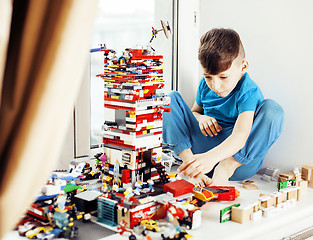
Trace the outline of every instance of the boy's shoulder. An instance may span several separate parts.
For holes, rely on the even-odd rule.
[[[239,88],[241,92],[245,92],[249,91],[260,90],[259,86],[252,80],[247,72],[241,77],[243,78],[239,81],[238,86],[239,84],[238,89],[239,91]]]
[[[237,93],[237,98],[239,99],[245,96],[246,97],[251,97],[256,98],[261,100],[264,98],[261,90],[257,84],[251,79],[248,73],[245,73],[242,78],[240,82],[240,86],[238,86]]]

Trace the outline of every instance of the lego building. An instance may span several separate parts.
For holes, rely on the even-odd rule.
[[[114,109],[115,113],[115,121],[105,121],[103,127],[103,133],[104,153],[106,157],[105,164],[106,175],[107,174],[113,177],[115,182],[121,184],[130,184],[133,188],[137,181],[145,182],[150,179],[157,182],[165,178],[164,173],[164,168],[161,164],[162,152],[162,113],[167,110],[163,107],[169,104],[170,98],[165,95],[162,90],[164,86],[163,77],[163,56],[151,54],[149,50],[145,49],[126,49],[122,56],[117,59],[114,55],[110,57],[110,53],[116,53],[112,50],[103,49],[105,55],[104,64],[104,73],[97,75],[104,80],[104,107]]]

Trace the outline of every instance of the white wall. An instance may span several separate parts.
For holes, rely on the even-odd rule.
[[[312,13],[313,1],[307,0],[298,1],[288,0],[278,0],[274,1],[266,0],[261,1],[241,0],[221,0],[217,1],[209,0],[199,0],[199,15],[200,19],[199,34],[196,41],[194,36],[188,36],[187,29],[183,34],[185,45],[192,45],[188,51],[189,57],[180,59],[180,70],[181,68],[180,81],[184,83],[184,87],[180,89],[191,107],[195,97],[196,86],[201,76],[201,72],[196,78],[193,73],[196,69],[195,64],[197,53],[196,49],[199,45],[199,39],[202,34],[214,27],[232,28],[236,30],[241,37],[250,65],[249,73],[252,79],[259,85],[265,97],[273,99],[282,105],[285,111],[285,124],[283,133],[276,143],[271,148],[265,160],[264,166],[279,168],[282,172],[307,163],[313,163],[313,158],[311,152],[313,148],[312,138],[313,132],[312,118],[313,100],[312,90],[313,82],[312,66],[313,46],[313,18]],[[186,15],[182,21],[186,21],[193,10]],[[193,3],[189,3],[189,9],[193,9]],[[179,52],[186,51],[185,46]],[[188,11],[188,7],[184,8]]]

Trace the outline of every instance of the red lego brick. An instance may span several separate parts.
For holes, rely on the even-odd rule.
[[[177,180],[173,182],[167,183],[164,186],[164,192],[168,192],[172,193],[174,197],[177,197],[188,193],[192,193],[193,191],[194,185],[191,183],[183,179],[179,180]]]

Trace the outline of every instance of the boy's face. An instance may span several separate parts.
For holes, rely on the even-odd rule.
[[[220,73],[216,75],[210,75],[212,74],[206,72],[206,69],[203,68],[203,74],[205,78],[205,80],[209,88],[213,91],[219,96],[221,97],[225,97],[230,94],[240,80],[242,76],[246,71],[248,67],[248,62],[244,59],[240,59],[237,57],[232,63],[231,67],[225,71]]]

